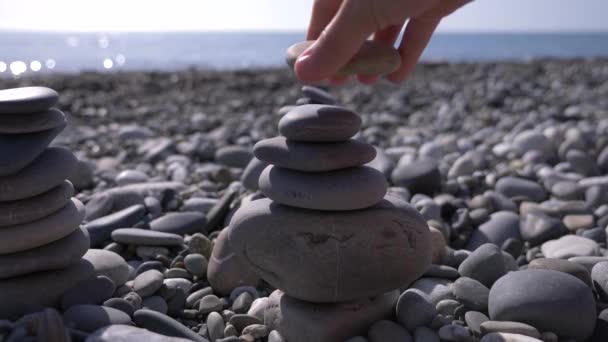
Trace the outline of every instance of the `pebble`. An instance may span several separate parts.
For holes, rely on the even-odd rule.
[[[414,332],[414,342],[440,342],[440,338],[437,332],[427,327],[418,327]],[[363,342],[365,341],[360,341]]]
[[[423,326],[427,326],[437,314],[437,311],[434,304],[430,300],[422,291],[414,289],[409,289],[402,293],[397,302],[396,309],[396,316],[397,322],[407,329],[407,331],[413,331],[418,327]]]
[[[489,220],[484,223],[474,231],[467,245],[467,249],[472,251],[485,243],[492,243],[500,247],[508,238],[520,239],[520,219],[518,215],[509,211],[499,211],[492,214]]]
[[[55,90],[44,87],[23,87],[19,88],[16,88],[0,90],[0,113],[3,116],[7,114],[18,114],[40,112],[44,111],[54,106],[58,102],[59,95]]]
[[[608,301],[608,261],[604,261],[596,264],[592,269],[591,274],[591,278],[593,281],[594,287],[600,297],[604,301]]]
[[[136,170],[124,170],[117,175],[114,181],[117,185],[121,186],[131,184],[144,183],[148,181],[149,177],[143,172]]]
[[[466,341],[470,339],[471,335],[469,331],[464,327],[459,325],[453,324],[449,324],[443,326],[439,329],[438,334],[441,340],[450,341]]]
[[[457,300],[462,303],[468,308],[483,312],[487,311],[488,305],[488,299],[490,291],[488,288],[481,283],[471,278],[462,277],[453,282],[452,289],[453,293]]]
[[[494,332],[496,333],[491,333],[483,336],[480,342],[538,342],[545,341],[547,340],[542,340],[531,337],[525,335],[508,333],[500,333]]]
[[[599,247],[595,241],[582,237],[574,235],[567,235],[558,239],[545,242],[541,246],[541,250],[544,256],[548,258],[565,259],[578,256],[599,256],[600,254]]]
[[[121,256],[113,252],[96,249],[89,249],[82,258],[90,262],[99,276],[105,276],[112,280],[112,281],[117,287],[126,283],[129,276],[129,269],[127,264]]]
[[[568,215],[564,216],[563,221],[564,225],[569,231],[574,232],[580,229],[588,229],[593,227],[594,223],[594,219],[593,215],[587,214],[589,215],[584,215],[578,214],[580,215]]]
[[[294,298],[316,302],[331,302],[344,301],[376,294],[406,285],[422,275],[431,262],[430,234],[428,228],[418,213],[413,209],[396,208],[389,202],[385,201],[375,207],[364,210],[339,212],[312,211],[275,204],[266,199],[260,199],[239,210],[232,219],[229,239],[235,254],[249,265],[265,280]],[[360,263],[352,262],[353,258],[365,261],[367,272],[360,272]],[[364,228],[382,226],[383,234],[375,234],[374,230]],[[379,247],[383,254],[377,253]],[[341,266],[336,268],[336,262]]]
[[[486,321],[480,325],[482,334],[484,335],[496,332],[503,333],[519,334],[532,337],[537,339],[541,339],[541,335],[539,331],[534,327],[530,325],[523,323],[519,322],[501,321]]]
[[[253,324],[244,328],[242,332],[242,335],[249,335],[256,339],[267,337],[270,332],[270,329],[266,326],[262,324]]]
[[[182,210],[185,212],[199,212],[205,214],[209,212],[211,208],[215,206],[218,202],[219,199],[211,198],[192,197],[186,200],[185,200],[182,206]],[[257,178],[256,183],[257,185]],[[261,174],[261,169],[260,172]]]
[[[202,297],[199,303],[199,311],[202,315],[207,314],[211,312],[218,312],[222,310],[224,306],[220,299],[217,296],[213,295],[207,295],[203,297]]]
[[[393,170],[391,176],[391,180],[394,185],[406,187],[412,194],[420,193],[428,195],[432,195],[441,189],[441,175],[439,171],[437,163],[435,160],[422,158],[410,162],[406,162],[402,159]]]
[[[286,138],[294,141],[307,142],[335,142],[346,141],[357,133],[361,126],[361,118],[355,113],[343,107],[324,105],[309,104],[295,107],[280,119],[278,126],[280,134]]]
[[[509,273],[497,281],[490,290],[488,311],[492,320],[521,322],[529,324],[542,331],[553,331],[561,337],[567,337],[579,340],[586,340],[593,332],[596,316],[595,302],[591,289],[581,281],[571,275],[556,271],[539,269],[528,269]]]
[[[159,290],[163,283],[164,277],[162,273],[156,270],[149,270],[140,274],[134,279],[133,286],[134,291],[142,297],[147,297],[152,295],[158,290]]]
[[[497,182],[495,188],[497,192],[502,194],[507,197],[512,198],[523,198],[535,202],[542,202],[547,196],[547,195],[543,187],[539,184],[532,181],[515,177],[504,177]]]
[[[133,320],[136,325],[162,335],[183,338],[198,342],[209,342],[208,340],[189,329],[174,319],[166,315],[150,310],[142,309],[136,311],[134,314]]]
[[[206,221],[206,216],[199,212],[175,212],[171,213],[168,213],[150,222],[149,225],[151,230],[161,232],[176,234],[180,235],[200,233],[205,231],[204,229]]]
[[[110,307],[124,312],[131,317],[132,317],[135,310],[135,309],[131,303],[126,300],[122,298],[111,298],[103,302],[103,306]]]
[[[401,63],[401,60],[397,51],[390,46],[378,43],[371,40],[366,40],[357,53],[351,58],[349,62],[338,71],[338,75],[354,75],[358,74],[369,75],[388,74],[398,69]],[[315,42],[313,41],[304,41],[290,46],[287,50],[287,54],[286,59],[288,64],[293,68],[298,57]]]
[[[191,341],[187,339],[167,336],[155,333],[145,329],[126,325],[121,325],[117,324],[101,328],[97,330],[86,338],[85,342],[122,342],[135,341],[158,342],[186,342]]]
[[[194,275],[200,278],[205,276],[207,271],[208,263],[207,258],[200,254],[188,254],[184,259],[184,263],[187,270]]]
[[[232,311],[233,311],[238,314],[246,313],[249,309],[255,298],[248,292],[243,292],[235,299],[232,305]]]
[[[372,161],[375,157],[376,151],[372,145],[356,140],[350,139],[343,142],[313,143],[305,143],[288,140],[284,137],[277,137],[259,141],[254,147],[253,152],[257,158],[267,163],[280,167],[298,171],[309,172],[317,172],[332,171],[362,165]]]
[[[480,246],[471,253],[460,265],[457,272],[464,277],[468,277],[477,280],[489,288],[498,279],[507,273],[507,266],[501,249],[497,246],[491,243],[487,243]]]
[[[388,188],[385,177],[377,170],[364,166],[320,173],[308,173],[290,170],[269,165],[262,173],[260,177],[259,186],[262,193],[277,203],[300,208],[322,210],[355,210],[369,207],[381,202]]]
[[[179,235],[175,234],[135,228],[121,228],[113,231],[111,235],[113,241],[124,244],[158,246],[180,246],[183,242],[183,237]]]
[[[450,299],[455,299],[451,289],[453,282],[447,279],[435,278],[420,278],[410,285],[410,289],[417,289],[423,292],[428,296],[432,303],[436,304],[443,300]]]
[[[211,342],[214,342],[224,337],[224,332],[225,326],[224,321],[219,313],[215,312],[211,312],[207,317],[206,322],[208,333],[209,338]]]
[[[82,281],[71,288],[64,293],[61,299],[61,309],[66,310],[73,306],[88,304],[99,304],[111,297],[114,292],[116,287],[112,280],[104,276],[100,276],[95,278]]]
[[[528,265],[528,269],[545,269],[558,271],[566,273],[576,277],[582,281],[589,286],[592,286],[591,277],[590,272],[583,266],[574,262],[566,260],[561,259],[543,258],[539,258],[531,261]]]
[[[524,240],[529,242],[533,245],[537,245],[547,241],[564,235],[568,233],[568,231],[560,219],[549,216],[541,212],[534,211],[527,214],[520,227],[521,236]]]
[[[399,295],[399,291],[394,291],[381,295],[369,298],[363,298],[353,302],[330,305],[305,302],[286,296],[281,291],[276,290],[268,298],[269,303],[264,315],[264,321],[270,329],[277,330],[286,341],[293,342],[326,342],[343,341],[353,336],[364,335],[372,324],[394,314],[394,305]]]
[[[432,246],[432,264],[440,264],[442,259],[446,256],[447,252],[447,244],[446,239],[443,233],[439,229],[430,226],[429,229],[431,234]]]
[[[156,295],[152,296],[150,296],[143,299],[142,304],[142,309],[145,309],[155,311],[163,314],[167,314],[168,310],[168,305],[166,301],[161,297]]]
[[[251,191],[257,191],[259,187],[258,183],[260,175],[263,171],[269,164],[255,157],[253,157],[245,168],[241,177],[241,182],[245,188]],[[254,147],[254,154],[255,152],[255,145]]]
[[[132,323],[130,317],[125,313],[119,310],[108,307],[93,305],[76,305],[71,307],[64,312],[64,318],[66,325],[71,326],[76,329],[91,333],[100,328],[116,324],[123,324],[128,325]]]
[[[232,146],[225,146],[218,149],[215,153],[215,159],[219,164],[224,165],[229,167],[240,168],[245,168],[250,161],[253,156],[253,154],[250,147],[242,146],[230,145]]]
[[[399,325],[392,321],[386,320],[380,320],[372,325],[368,331],[368,335],[370,342],[398,341],[409,342],[413,342],[412,337],[408,331]]]
[[[485,314],[478,311],[469,311],[465,313],[464,318],[467,326],[471,331],[477,335],[481,335],[482,331],[481,327],[483,323],[489,321],[489,318]]]
[[[144,218],[146,211],[145,207],[139,203],[138,205],[134,205],[113,213],[93,220],[85,224],[85,228],[89,233],[91,240],[91,246],[95,247],[100,245],[105,241],[110,239],[113,231],[120,228],[131,227],[135,225]]]

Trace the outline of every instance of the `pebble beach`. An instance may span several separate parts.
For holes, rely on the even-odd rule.
[[[0,79],[0,89],[30,86],[50,87],[60,95],[53,110],[28,104],[37,113],[47,109],[45,120],[0,120],[0,165],[0,297],[0,341],[101,341],[324,342],[452,341],[461,342],[608,341],[608,59],[543,59],[526,62],[422,63],[402,85],[382,81],[372,87],[351,83],[340,87],[302,88],[288,68],[223,71],[187,70],[170,72],[60,73]],[[326,132],[306,131],[321,119],[324,109],[335,115]],[[11,137],[16,134],[29,137],[15,144]]]

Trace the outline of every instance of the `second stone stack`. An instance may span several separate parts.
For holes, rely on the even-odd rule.
[[[266,310],[265,324],[279,331],[287,341],[335,341],[359,334],[375,321],[391,314],[398,294],[395,289],[403,288],[420,276],[431,263],[431,246],[429,230],[419,213],[401,201],[386,195],[388,185],[383,173],[364,165],[374,159],[376,152],[372,145],[351,138],[360,130],[362,122],[360,116],[344,107],[310,104],[295,107],[279,121],[279,131],[282,136],[261,141],[253,147],[255,156],[270,165],[261,173],[258,189],[268,198],[254,201],[239,209],[231,221],[228,239],[236,254],[264,280],[279,290],[270,296],[271,306]],[[341,311],[351,312],[346,322]]]

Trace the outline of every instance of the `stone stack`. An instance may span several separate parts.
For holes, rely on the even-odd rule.
[[[352,138],[361,128],[361,118],[355,113],[342,107],[319,104],[296,106],[279,121],[279,131],[282,136],[260,141],[254,148],[254,154],[260,160],[269,164],[259,178],[259,189],[267,198],[253,201],[239,209],[231,221],[227,239],[237,256],[264,280],[277,289],[270,297],[265,316],[265,324],[281,333],[287,341],[340,341],[366,331],[372,323],[392,315],[399,292],[395,290],[406,286],[423,274],[431,262],[431,245],[429,229],[420,214],[401,200],[386,195],[388,185],[385,176],[375,169],[364,165],[374,159],[376,152],[373,146]]]
[[[66,180],[76,167],[77,159],[68,149],[48,146],[51,142],[66,126],[65,114],[53,107],[59,98],[54,90],[42,87],[27,87],[0,91],[0,304],[0,319],[15,316],[57,304],[62,293],[79,281],[93,274],[92,266],[81,259],[89,247],[89,235],[79,227],[85,212],[83,204],[71,196],[75,193],[72,184]]]

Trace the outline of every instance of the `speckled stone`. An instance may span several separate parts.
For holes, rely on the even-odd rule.
[[[295,107],[280,119],[278,126],[280,134],[288,139],[295,141],[310,142],[333,142],[346,141],[357,133],[361,126],[361,118],[354,112],[342,107],[325,105],[304,105]]]

